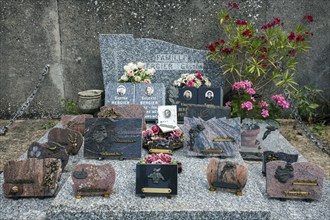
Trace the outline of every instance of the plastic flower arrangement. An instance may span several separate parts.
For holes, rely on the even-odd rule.
[[[177,164],[177,161],[173,160],[172,155],[160,153],[161,154],[150,154],[142,160],[141,159],[140,164]]]
[[[203,74],[199,72],[197,72],[193,74],[186,73],[181,75],[181,77],[173,82],[173,85],[180,88],[185,87],[194,87],[198,88],[201,86],[205,86],[210,87],[211,85],[211,83],[207,77],[203,76]]]
[[[281,116],[281,111],[284,109],[288,109],[290,106],[282,94],[278,94],[272,95],[270,100],[267,100],[261,96],[256,94],[256,91],[254,90],[252,82],[247,80],[234,83],[232,87],[232,91],[234,92],[233,99],[225,103],[226,106],[231,107],[231,114],[236,117],[241,117],[241,119],[249,118],[254,119],[275,119]]]
[[[309,40],[314,34],[308,31],[303,24],[298,24],[293,31],[286,31],[283,23],[280,19],[275,17],[273,21],[262,26],[258,27],[252,22],[239,18],[239,4],[230,1],[227,8],[219,12],[219,24],[223,31],[224,36],[218,40],[208,45],[210,53],[207,58],[221,63],[224,72],[225,78],[231,86],[236,82],[244,80],[248,80],[253,83],[255,91],[260,94],[269,91],[270,86],[277,90],[280,87],[291,93],[296,90],[297,83],[294,77],[298,61],[297,60],[298,55],[309,50]],[[302,18],[303,23],[309,23],[314,21],[313,16],[307,15]]]
[[[145,68],[145,64],[141,62],[136,63],[138,64],[130,63],[124,66],[124,70],[125,70],[124,74],[122,75],[118,81],[118,82],[123,83],[129,82],[136,83],[143,83],[143,82],[148,84],[151,83],[151,80],[154,75],[156,71],[154,68],[146,69]]]
[[[154,141],[161,140],[167,140],[172,141],[174,148],[179,148],[182,146],[183,140],[183,131],[181,130],[174,130],[170,132],[164,133],[161,130],[158,125],[153,125],[152,127],[147,129],[144,131],[143,132],[143,145],[146,146]]]

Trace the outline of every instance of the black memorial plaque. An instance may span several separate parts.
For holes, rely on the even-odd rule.
[[[204,87],[200,87],[198,90],[198,104],[210,104],[220,106],[222,106],[222,96],[223,98],[222,88],[214,88]]]
[[[87,118],[86,121],[86,129],[84,149],[84,157],[87,158],[110,159],[138,159],[141,157],[142,137],[142,118],[120,118],[116,119],[102,118]]]
[[[136,194],[142,197],[149,195],[160,196],[165,196],[170,197],[173,195],[177,195],[178,166],[175,164],[136,164]]]

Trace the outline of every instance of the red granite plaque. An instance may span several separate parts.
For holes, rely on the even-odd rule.
[[[242,195],[242,191],[246,184],[248,171],[247,166],[239,164],[235,162],[227,161],[221,161],[216,158],[211,158],[207,168],[207,179],[210,187],[210,191],[214,191],[217,189],[233,191],[238,195]]]
[[[266,170],[267,174],[266,179],[266,190],[269,197],[273,198],[296,199],[317,200],[321,199],[323,185],[324,173],[323,169],[318,165],[307,162],[302,162],[288,163],[285,161],[271,161],[266,164]]]
[[[66,115],[62,117],[61,122],[65,128],[68,128],[77,131],[83,135],[84,135],[85,131],[85,122],[86,118],[93,118],[93,115],[89,114],[83,114],[81,115]]]
[[[70,129],[58,128],[54,128],[52,129],[51,129],[48,135],[48,141],[57,143],[66,148],[68,154],[71,155],[76,155],[80,149],[83,143],[83,136],[78,132]]]
[[[73,191],[76,198],[80,198],[82,196],[91,196],[102,195],[107,197],[113,192],[113,188],[115,181],[116,176],[115,171],[110,163],[102,165],[86,164],[81,164],[77,165],[72,173],[73,187]]]
[[[57,159],[51,158],[42,159],[30,158],[30,159],[18,161],[10,161],[5,164],[3,172],[4,178],[3,190],[5,197],[11,198],[30,197],[49,197],[54,196],[56,191],[58,187],[58,182],[60,178],[62,170],[61,167],[61,161]]]

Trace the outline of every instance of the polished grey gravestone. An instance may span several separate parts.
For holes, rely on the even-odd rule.
[[[109,83],[105,85],[105,105],[111,104],[120,105],[124,105],[135,104],[135,84],[133,83],[123,83],[109,82]]]
[[[99,37],[104,83],[104,87],[107,88],[108,84],[112,82],[116,82],[124,72],[124,66],[131,62],[142,62],[146,64],[146,68],[155,68],[156,72],[152,82],[159,83],[164,83],[166,88],[172,85],[173,81],[178,78],[184,73],[194,73],[198,71],[202,73],[209,78],[212,84],[218,86],[223,86],[223,80],[220,73],[222,72],[219,64],[206,59],[208,51],[184,47],[167,42],[155,39],[141,38],[135,38],[130,34],[101,34]]]

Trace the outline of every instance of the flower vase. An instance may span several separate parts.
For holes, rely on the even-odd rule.
[[[258,140],[257,142],[257,137],[260,131],[260,127],[257,125],[250,129],[245,129],[241,131],[241,146],[253,148],[257,146]]]

